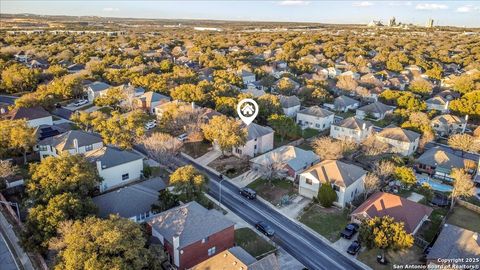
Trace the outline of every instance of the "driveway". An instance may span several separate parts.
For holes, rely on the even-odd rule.
[[[346,239],[342,237],[340,239],[333,243],[333,247],[337,249],[340,253],[341,252],[345,254],[345,256],[350,256],[355,257],[359,254],[358,253],[354,256],[351,255],[346,252],[351,243],[358,238],[358,233],[356,233],[352,239]]]
[[[230,180],[230,182],[240,188],[247,186],[249,184],[254,181],[261,176],[260,174],[251,170],[248,171]]]
[[[279,211],[286,216],[287,216],[293,219],[296,219],[303,210],[311,201],[312,200],[299,195],[296,196],[289,205],[279,208]]]
[[[216,150],[212,150],[201,156],[196,159],[195,160],[195,161],[203,166],[205,166],[212,162],[216,159],[220,157],[222,154],[221,152]]]

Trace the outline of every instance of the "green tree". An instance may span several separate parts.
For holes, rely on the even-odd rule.
[[[46,71],[47,74],[51,74],[51,76],[56,77],[60,77],[67,74],[69,72],[65,68],[59,65],[51,65]]]
[[[26,165],[27,161],[27,153],[36,143],[36,138],[34,132],[34,128],[29,127],[25,120],[4,120],[0,122],[0,155],[4,155],[10,150],[18,150],[23,152],[24,162]]]
[[[268,121],[271,127],[273,127],[276,132],[280,135],[282,141],[287,137],[291,138],[295,138],[299,136],[300,132],[300,128],[295,122],[293,119],[284,115],[272,114],[268,119]]]
[[[415,93],[425,96],[429,95],[432,92],[433,86],[430,82],[424,79],[416,79],[412,81],[409,86],[409,90]]]
[[[395,178],[399,180],[403,183],[408,186],[414,185],[415,184],[417,180],[414,172],[412,168],[404,167],[406,166],[403,166],[395,168],[395,172],[394,174]]]
[[[257,116],[259,123],[266,124],[269,117],[274,114],[280,114],[282,113],[282,109],[279,98],[277,95],[267,94],[261,96],[256,100],[258,104],[259,108],[259,112]]]
[[[322,206],[327,207],[327,208],[331,207],[337,198],[337,194],[336,193],[333,189],[331,184],[329,183],[322,183],[319,189],[318,196],[317,196]]]
[[[1,84],[2,89],[9,93],[14,93],[34,90],[36,88],[38,81],[39,73],[37,70],[28,68],[23,65],[16,63],[14,63],[3,70],[1,74],[2,81]]]
[[[108,106],[116,108],[126,97],[125,93],[124,92],[120,87],[114,87],[107,90],[106,94],[95,98],[94,103],[97,106]]]
[[[179,86],[178,86],[171,90],[171,97],[175,100],[179,100],[187,102],[193,102],[200,103],[204,102],[206,98],[206,94],[202,91],[202,88],[195,86],[197,85],[191,84],[184,84]]]
[[[200,200],[203,196],[203,192],[206,187],[207,179],[191,165],[186,165],[175,170],[170,176],[169,182],[174,188],[174,192],[178,194],[180,201],[187,202],[194,200]]]
[[[480,91],[473,91],[463,95],[460,99],[452,100],[450,103],[449,109],[454,113],[460,115],[469,115],[471,119],[480,120]]]
[[[57,257],[56,270],[65,269],[143,269],[147,267],[149,260],[154,259],[145,247],[146,243],[141,227],[133,221],[115,216],[110,216],[110,219],[101,219],[93,217],[89,217],[83,220],[64,222],[58,229],[58,237],[51,242],[51,248],[59,252]]]
[[[403,222],[397,222],[391,217],[385,216],[383,217],[376,217],[363,220],[359,230],[359,241],[370,249],[375,248],[381,249],[384,253],[389,250],[400,250],[411,247],[414,242],[414,237],[405,231]]]
[[[162,212],[172,208],[179,205],[179,200],[178,196],[172,193],[167,189],[166,189],[159,191],[159,196],[158,201],[157,203],[152,205],[152,210],[158,212]]]
[[[223,116],[214,116],[208,123],[203,125],[202,128],[205,138],[213,143],[216,143],[224,154],[225,151],[230,150],[234,147],[238,147],[246,143],[247,133],[246,129],[242,127],[241,122],[227,117],[222,115]]]

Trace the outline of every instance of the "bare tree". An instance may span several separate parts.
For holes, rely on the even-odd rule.
[[[451,195],[451,209],[453,209],[456,199],[460,197],[466,197],[475,195],[475,186],[472,180],[470,175],[463,169],[454,168],[451,173],[452,178],[454,179],[453,188]]]
[[[130,111],[135,109],[135,98],[136,100],[135,93],[135,87],[132,85],[127,85],[125,86],[121,86],[123,91],[124,97],[124,99],[122,103],[121,104],[122,107]]]
[[[380,141],[373,135],[371,135],[362,142],[362,148],[367,156],[376,156],[384,154],[390,152],[390,146],[386,143]]]
[[[394,174],[395,170],[396,167],[394,163],[390,161],[385,160],[376,163],[373,172],[376,175],[384,182],[385,182]]]
[[[364,199],[367,199],[370,194],[380,189],[380,179],[376,174],[372,173],[367,173],[367,174],[364,180]]]
[[[324,136],[325,137],[320,137],[314,140],[312,143],[315,153],[321,157],[321,159],[340,159],[346,154],[355,150],[357,146],[355,142],[348,140],[336,140],[330,137]]]
[[[18,171],[18,170],[17,166],[12,165],[12,164],[10,161],[6,160],[0,160],[0,188],[3,188],[5,183],[3,181],[10,177],[15,175]]]
[[[142,138],[141,142],[147,150],[149,157],[157,161],[161,164],[166,166],[170,165],[173,158],[179,151],[182,145],[181,141],[168,134],[164,133],[157,132],[148,137]]]
[[[287,171],[285,168],[285,164],[282,160],[282,158],[280,154],[275,152],[271,154],[269,158],[265,159],[266,161],[267,162],[263,163],[259,170],[263,177],[265,177],[270,184],[271,180],[277,178],[282,178],[286,176],[287,175]]]
[[[448,141],[448,145],[455,149],[461,150],[462,152],[462,157],[464,153],[465,152],[475,152],[479,151],[480,147],[480,144],[476,138],[468,134],[456,134],[449,137]]]

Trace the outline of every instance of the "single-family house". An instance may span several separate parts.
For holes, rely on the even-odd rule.
[[[30,68],[46,69],[50,66],[49,65],[48,61],[41,59],[32,59],[27,62],[27,66]]]
[[[441,231],[426,257],[427,262],[426,262],[428,269],[454,269],[461,266],[464,269],[477,269],[480,261],[480,240],[479,233],[450,224],[445,223]],[[456,267],[452,267],[452,265],[456,265]]]
[[[300,109],[301,104],[299,98],[296,96],[289,96],[279,95],[279,101],[282,107],[283,111],[285,115],[291,117],[295,117]]]
[[[130,185],[93,197],[93,201],[98,209],[98,215],[103,218],[108,218],[110,214],[118,215],[121,217],[130,219],[136,222],[142,222],[147,218],[155,214],[152,210],[152,205],[158,202],[159,196],[159,191],[164,190],[166,186],[162,179],[156,177],[141,182]]]
[[[87,95],[89,102],[93,102],[95,98],[106,94],[108,89],[112,87],[112,86],[106,83],[98,81],[85,85],[84,90],[87,94]]]
[[[399,127],[391,126],[392,127],[387,127],[383,129],[383,130],[376,134],[376,138],[380,141],[386,143],[391,146],[392,152],[400,154],[404,156],[409,156],[413,154],[418,148],[420,138],[420,134],[409,130],[404,129]]]
[[[171,101],[170,97],[157,93],[158,92],[149,91],[141,95],[136,98],[137,102],[137,106],[142,109],[147,111],[152,114],[154,113],[154,109],[159,105]]]
[[[335,78],[341,74],[341,70],[338,69],[334,67],[329,67],[327,68],[328,74],[328,78],[332,79]]]
[[[449,114],[444,114],[434,117],[431,121],[431,125],[435,133],[439,136],[448,136],[453,134],[462,133],[465,131],[468,118],[468,115],[463,118]]]
[[[460,157],[449,151],[437,146],[430,149],[426,151],[417,159],[416,159],[414,167],[417,172],[422,173],[426,173],[432,177],[441,179],[446,180],[452,180],[451,173],[454,168],[463,169],[473,173],[473,171],[475,168],[475,161],[468,159]]]
[[[415,234],[421,226],[429,217],[433,210],[432,208],[427,206],[390,193],[380,192],[376,192],[370,196],[367,200],[351,213],[352,222],[356,222],[360,223],[362,220],[377,217],[390,216],[397,222],[403,222],[405,231],[410,234]]]
[[[24,107],[16,108],[8,112],[11,120],[17,120],[22,119],[26,120],[28,126],[33,127],[37,127],[41,125],[53,125],[53,119],[51,114],[43,108],[39,106],[33,107]]]
[[[395,107],[383,104],[383,103],[377,101],[377,102],[372,103],[359,108],[356,111],[356,116],[361,119],[364,119],[365,117],[372,118],[377,120],[381,120],[385,118],[386,115],[391,114],[392,114]]]
[[[218,269],[225,270],[229,269],[254,270],[281,270],[277,260],[275,254],[270,254],[258,260],[239,246],[235,246],[216,255],[200,263],[189,269],[190,270],[213,270]]]
[[[351,70],[347,71],[346,71],[340,74],[339,77],[342,76],[350,77],[351,78],[356,80],[360,79],[360,75],[356,72],[350,71]]]
[[[323,130],[329,129],[334,120],[334,113],[322,108],[317,106],[313,106],[300,110],[297,114],[297,118],[296,123],[303,129],[310,128],[322,131]]]
[[[430,110],[434,110],[444,113],[448,112],[449,101],[443,97],[438,95],[436,96],[435,96],[426,100],[427,109]]]
[[[140,155],[132,151],[123,150],[108,146],[103,147],[84,153],[85,157],[91,162],[95,164],[99,174],[103,179],[99,187],[101,192],[104,192],[111,189],[125,185],[141,178],[143,170],[143,157]]]
[[[23,51],[20,51],[14,55],[16,61],[24,63],[27,63],[29,58],[29,55]]]
[[[188,269],[234,246],[234,223],[223,216],[223,214],[214,209],[208,210],[193,200],[192,202],[176,207],[155,215],[146,220],[147,225],[147,229],[155,240],[160,242],[168,255],[167,257],[172,266],[176,269]]]
[[[241,70],[240,75],[242,79],[244,85],[246,85],[250,83],[252,83],[256,81],[256,75],[252,72],[245,70]]]
[[[360,104],[360,102],[359,101],[344,95],[342,95],[334,99],[333,108],[335,111],[346,112],[350,110],[354,110],[358,108]]]
[[[285,176],[293,180],[302,171],[315,164],[321,160],[314,152],[305,150],[294,146],[282,146],[271,151],[254,158],[250,160],[251,167],[253,171],[259,171],[261,172],[263,168],[272,168],[278,170],[280,166],[284,171]]]
[[[264,153],[273,149],[274,135],[274,130],[269,127],[259,125],[255,123],[252,123],[246,127],[247,131],[247,139],[245,145],[239,147],[235,147],[232,151],[233,154],[240,157],[245,156],[253,157],[258,154]]]
[[[354,117],[350,117],[345,119],[338,123],[332,123],[330,130],[330,137],[341,140],[351,140],[359,143],[366,139],[371,133],[372,135],[373,125],[369,121],[365,121],[361,119]]]
[[[101,137],[95,134],[86,132],[79,130],[70,130],[70,131],[51,137],[46,138],[42,140],[37,144],[37,148],[39,152],[40,158],[42,159],[48,156],[52,156],[57,157],[66,152],[70,154],[83,154],[89,151],[95,150],[103,147],[103,142]]]
[[[85,65],[84,64],[74,63],[76,64],[72,64],[67,67],[67,69],[68,73],[73,74],[78,73],[84,70],[85,69]]]
[[[349,164],[336,160],[325,160],[311,167],[299,174],[299,194],[308,198],[317,197],[320,186],[325,183],[331,184],[337,195],[337,198],[334,204],[343,208],[346,204],[350,202],[357,196],[363,193],[364,189],[364,181],[366,173],[362,168],[355,165]]]

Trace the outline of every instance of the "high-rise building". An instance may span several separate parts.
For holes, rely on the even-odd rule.
[[[388,26],[391,27],[396,26],[396,19],[397,18],[393,17],[389,20],[389,22]]]
[[[426,27],[431,28],[432,28],[434,24],[434,20],[433,19],[429,19],[427,22]]]

